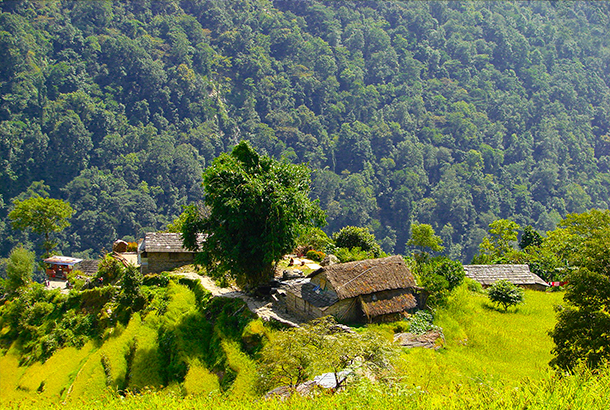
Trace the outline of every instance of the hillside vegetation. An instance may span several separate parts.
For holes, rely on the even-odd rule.
[[[567,212],[581,212],[592,207],[607,208],[610,183],[609,2],[473,2],[204,0],[139,2],[121,1],[23,1],[0,2],[0,236],[0,255],[6,256],[17,242],[37,242],[43,239],[13,231],[5,218],[14,200],[38,194],[68,200],[76,210],[71,227],[57,236],[60,252],[93,257],[119,237],[138,239],[144,231],[162,229],[183,211],[181,206],[202,199],[201,173],[212,160],[244,138],[262,152],[294,163],[308,163],[314,170],[313,193],[327,212],[329,233],[348,225],[371,227],[386,252],[404,253],[412,221],[431,224],[440,235],[450,256],[470,262],[490,222],[505,217],[546,232]]]
[[[157,403],[175,407],[184,395],[188,402],[229,406],[237,400],[260,398],[256,388],[260,347],[277,331],[250,315],[238,300],[220,298],[208,299],[192,281],[174,278],[165,286],[144,286],[143,291],[149,301],[143,309],[126,317],[112,299],[95,301],[88,292],[71,295],[73,307],[60,314],[40,316],[42,300],[21,311],[20,326],[58,334],[52,327],[63,319],[90,313],[93,332],[79,342],[66,342],[63,346],[56,340],[55,350],[37,360],[27,349],[27,334],[11,335],[16,301],[7,302],[0,311],[4,348],[0,357],[0,389],[3,403],[18,403],[44,407],[49,403],[66,403],[76,406],[83,402],[96,406],[118,406],[119,394],[144,393],[124,401],[136,407]],[[444,329],[445,347],[438,351],[420,349],[404,350],[395,361],[393,374],[389,379],[375,383],[364,380],[348,386],[346,392],[310,402],[297,400],[300,406],[345,406],[358,400],[386,400],[389,404],[408,397],[416,403],[447,403],[447,397],[460,393],[459,404],[466,400],[461,389],[468,395],[480,392],[472,398],[486,404],[492,398],[526,397],[530,390],[517,394],[514,388],[525,384],[557,383],[556,389],[572,389],[574,379],[555,379],[548,367],[552,342],[547,333],[555,324],[553,307],[561,301],[562,293],[526,292],[526,304],[505,313],[493,307],[484,294],[470,292],[464,284],[452,294],[445,307],[437,311],[435,323]],[[378,331],[390,338],[397,325],[373,325],[358,332]],[[267,406],[264,401],[251,405],[258,409]],[[597,393],[591,393],[582,400],[595,399]],[[54,303],[61,309],[59,297],[55,295]],[[77,297],[85,304],[76,305]]]

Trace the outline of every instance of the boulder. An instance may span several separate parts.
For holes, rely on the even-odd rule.
[[[329,266],[335,264],[340,263],[340,261],[335,255],[329,254],[322,260],[323,261],[319,264],[322,266]]]
[[[405,333],[398,333],[394,335],[394,341],[404,347],[411,348],[420,347],[437,350],[444,346],[444,336],[441,330],[432,330],[423,334]]]

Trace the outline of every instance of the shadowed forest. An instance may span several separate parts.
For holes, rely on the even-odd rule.
[[[146,231],[162,230],[182,212],[182,206],[202,199],[201,173],[215,158],[245,138],[263,153],[293,163],[308,163],[313,170],[313,195],[327,212],[328,234],[348,225],[369,227],[387,253],[405,253],[412,222],[431,224],[444,241],[446,255],[469,263],[491,222],[504,217],[545,232],[568,213],[608,207],[610,184],[610,47],[610,5],[606,2],[477,2],[196,0],[192,1],[44,1],[5,1],[0,3],[0,248],[3,257],[19,242],[40,245],[41,237],[12,230],[7,217],[14,201],[38,194],[68,201],[76,211],[69,228],[55,236],[60,253],[94,258],[117,238],[138,239]]]

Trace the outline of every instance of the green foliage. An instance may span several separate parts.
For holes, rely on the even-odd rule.
[[[241,286],[250,287],[263,283],[272,278],[274,265],[285,254],[292,250],[303,227],[321,225],[325,216],[316,203],[308,198],[310,172],[307,167],[278,162],[266,156],[259,156],[247,142],[242,142],[235,146],[230,155],[223,154],[204,173],[205,204],[209,213],[202,215],[194,208],[190,208],[183,229],[185,245],[190,249],[201,251],[196,259],[206,266],[208,273],[218,276],[229,272]],[[198,249],[197,236],[200,232],[208,235]]]
[[[312,260],[314,261],[321,262],[324,258],[327,255],[323,252],[314,250],[309,250],[306,255],[307,258]]]
[[[610,359],[610,353],[606,347],[609,341],[606,330],[609,322],[607,312],[610,306],[610,249],[610,211],[591,210],[581,214],[569,214],[559,225],[569,240],[564,249],[570,250],[563,255],[577,268],[571,270],[567,277],[568,283],[564,300],[566,305],[559,310],[557,326],[550,332],[555,344],[552,365],[565,369],[571,369],[581,362],[593,368],[601,366],[604,361]]]
[[[489,225],[489,237],[484,238],[479,247],[481,255],[481,259],[497,260],[507,256],[514,249],[513,245],[517,240],[519,225],[512,221],[504,219],[500,219],[493,222]]]
[[[98,266],[98,271],[96,275],[96,279],[102,279],[102,283],[106,285],[114,283],[122,277],[125,271],[125,267],[122,262],[112,256],[112,254],[107,254],[100,262]]]
[[[336,248],[332,249],[333,254],[339,259],[341,263],[345,263],[349,262],[369,259],[373,259],[377,257],[373,251],[363,251],[358,247],[349,249],[347,248]]]
[[[293,387],[318,374],[326,372],[333,372],[340,388],[345,384],[345,378],[339,377],[339,372],[357,365],[361,369],[380,376],[391,367],[392,358],[395,353],[394,348],[389,341],[380,334],[372,331],[361,334],[338,329],[335,320],[330,316],[311,321],[302,327],[276,333],[261,351],[261,364],[259,377],[259,390],[263,392],[280,385]]]
[[[430,312],[423,310],[418,310],[409,320],[409,332],[417,334],[423,334],[429,331],[438,328],[433,325],[433,316]]]
[[[121,282],[120,303],[131,308],[134,312],[139,310],[144,306],[145,301],[141,292],[141,287],[143,283],[143,276],[139,268],[130,264],[124,269]]]
[[[118,237],[141,237],[145,231],[164,229],[182,213],[182,205],[203,200],[202,170],[241,138],[247,138],[260,153],[295,163],[308,163],[313,170],[312,196],[328,214],[328,233],[346,226],[369,227],[386,253],[405,253],[412,220],[434,227],[451,257],[470,262],[490,221],[507,217],[522,225],[550,232],[566,213],[608,207],[610,156],[605,100],[609,89],[605,65],[609,7],[605,2],[531,3],[469,3],[469,8],[433,2],[383,2],[362,8],[358,2],[319,2],[306,7],[288,2],[230,2],[224,8],[213,2],[176,2],[158,7],[153,3],[99,2],[8,3],[2,7],[0,50],[3,114],[0,124],[0,202],[21,201],[41,190],[33,184],[45,178],[47,194],[67,200],[77,211],[68,228],[50,238],[60,244],[63,254],[99,253]],[[11,231],[4,210],[0,227],[0,256],[6,257],[15,244],[37,241],[32,234]]]
[[[458,261],[454,261],[445,257],[436,257],[423,262],[418,263],[416,270],[419,277],[419,285],[425,288],[429,293],[428,304],[434,306],[443,304],[450,292],[462,283],[465,275],[462,264]]]
[[[513,284],[507,280],[498,280],[487,289],[488,297],[492,302],[503,306],[505,312],[510,307],[523,303],[523,296],[524,294],[523,289]]]
[[[519,248],[524,250],[530,246],[538,247],[542,245],[543,239],[541,235],[530,225],[527,225],[524,229],[519,242]]]
[[[378,258],[385,255],[376,241],[375,236],[369,232],[368,228],[351,226],[347,226],[338,231],[333,234],[333,240],[336,247],[348,249],[349,251],[357,253],[361,251],[371,254],[373,258]],[[337,255],[344,263],[345,261]]]
[[[440,237],[435,234],[434,230],[431,225],[425,224],[413,223],[411,226],[411,237],[407,243],[407,245],[415,246],[421,248],[423,253],[423,249],[427,248],[435,252],[440,252],[444,250],[444,247],[442,245],[443,241]]]
[[[6,270],[7,278],[4,284],[5,289],[10,292],[15,292],[20,288],[28,286],[31,283],[35,264],[35,257],[34,253],[26,249],[21,246],[17,246],[12,250],[6,263]]]
[[[35,233],[43,235],[45,238],[44,247],[48,255],[55,246],[50,240],[50,234],[53,232],[59,232],[70,225],[67,220],[73,215],[75,211],[68,203],[58,199],[46,198],[36,196],[21,201],[17,199],[14,203],[14,209],[7,215],[12,222],[13,229],[26,230],[31,230]]]
[[[309,227],[303,231],[296,241],[296,245],[299,247],[310,247],[315,250],[324,250],[333,243],[326,233],[317,227]]]

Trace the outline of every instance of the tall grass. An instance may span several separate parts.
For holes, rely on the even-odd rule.
[[[547,371],[537,380],[525,379],[514,387],[494,388],[473,382],[461,384],[455,383],[448,384],[443,390],[428,392],[412,387],[408,383],[388,385],[363,381],[338,394],[319,393],[313,397],[304,397],[296,396],[284,401],[277,399],[267,400],[263,399],[251,400],[212,393],[183,398],[164,392],[151,392],[119,399],[108,395],[97,400],[87,400],[62,406],[56,405],[55,408],[84,410],[105,409],[192,409],[196,408],[221,410],[237,408],[247,410],[269,409],[280,410],[374,409],[451,410],[471,409],[502,410],[514,409],[547,410],[584,409],[588,410],[607,409],[607,399],[610,395],[610,369],[606,368],[597,376],[583,369],[573,375],[558,375]],[[48,408],[29,402],[28,408]],[[18,405],[13,405],[6,408],[16,409]]]

